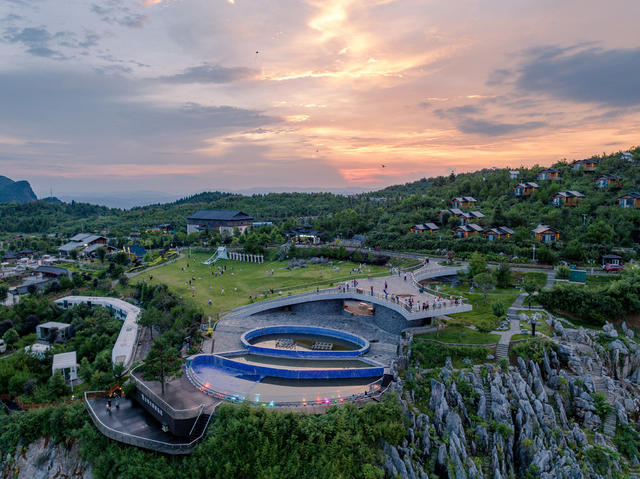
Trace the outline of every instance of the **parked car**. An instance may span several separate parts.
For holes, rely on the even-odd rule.
[[[624,270],[624,266],[619,264],[607,264],[603,266],[603,269],[608,272],[615,271],[620,271]]]
[[[6,351],[7,346],[4,340],[0,339],[0,354],[3,353],[7,352]]]

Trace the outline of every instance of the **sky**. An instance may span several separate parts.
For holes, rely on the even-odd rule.
[[[29,180],[39,196],[92,192],[98,194],[150,191],[179,195],[208,190],[278,189],[373,189],[427,177],[488,167],[547,165],[563,158],[578,159],[605,152],[623,151],[640,143],[640,31],[637,27],[640,2],[625,0],[455,0],[141,0],[1,0],[0,5],[0,175]]]

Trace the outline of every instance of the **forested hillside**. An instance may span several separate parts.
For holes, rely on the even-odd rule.
[[[574,171],[565,160],[552,165],[560,172],[561,180],[538,180],[537,175],[542,167],[520,168],[518,177],[512,179],[507,169],[487,169],[475,172],[420,180],[357,196],[345,196],[326,193],[276,193],[247,196],[217,192],[206,192],[171,203],[121,210],[78,203],[58,204],[41,201],[23,204],[12,203],[0,205],[0,232],[73,234],[82,231],[99,231],[107,227],[111,236],[126,236],[132,231],[143,231],[159,223],[170,223],[176,232],[185,232],[185,217],[199,209],[239,209],[261,221],[272,221],[283,230],[298,222],[311,223],[329,239],[336,237],[348,238],[356,234],[367,234],[366,245],[372,247],[427,251],[452,250],[462,253],[478,250],[487,253],[503,253],[514,257],[531,258],[533,239],[531,230],[541,223],[560,229],[560,242],[538,249],[537,258],[544,262],[555,262],[559,258],[575,261],[591,259],[614,247],[630,248],[640,240],[640,217],[635,209],[619,209],[616,198],[621,194],[640,189],[640,147],[631,150],[635,160],[630,162],[618,153],[592,157],[599,162],[594,172]],[[465,239],[454,239],[452,231],[461,221],[444,210],[451,207],[451,200],[459,196],[471,196],[479,200],[473,208],[485,216],[476,222],[485,229],[505,225],[516,233],[507,240],[488,242],[481,234]],[[585,195],[582,203],[575,207],[560,207],[552,205],[552,197],[555,193],[569,190],[577,191]],[[514,196],[513,188],[518,182],[537,182],[539,186],[530,197],[522,199]],[[622,178],[622,187],[613,186],[602,189],[596,187],[596,178],[603,174],[614,174]],[[412,225],[434,222],[441,228],[436,233],[416,234],[409,232]]]

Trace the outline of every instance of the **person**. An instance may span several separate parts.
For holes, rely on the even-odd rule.
[[[111,399],[109,399],[111,398],[107,399],[107,402],[106,409],[109,414],[111,413]]]
[[[116,396],[115,401],[115,405],[116,409],[119,409],[119,398],[120,397]]]
[[[405,272],[404,277],[404,281],[406,281],[407,280],[407,276]]]
[[[535,329],[537,322],[534,316],[531,321],[530,323],[531,327],[531,334],[533,338],[535,335]]]

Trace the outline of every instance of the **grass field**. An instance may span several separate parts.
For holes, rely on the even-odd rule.
[[[390,274],[386,267],[366,266],[362,274],[352,274],[351,269],[359,267],[355,263],[334,261],[333,265],[309,265],[305,268],[287,270],[288,261],[274,262],[266,262],[261,264],[224,260],[210,266],[200,264],[210,257],[210,253],[193,253],[190,260],[186,257],[174,263],[168,264],[131,279],[132,284],[143,279],[149,282],[149,275],[153,276],[151,283],[165,283],[175,292],[186,300],[190,300],[202,307],[206,314],[214,318],[219,313],[250,303],[252,299],[266,294],[270,297],[278,296],[280,291],[285,295],[331,286],[350,279],[366,277],[370,274],[374,276],[384,276]],[[226,266],[226,272],[222,275],[217,274],[219,267]],[[274,295],[270,294],[270,289],[274,289]]]
[[[473,304],[473,310],[462,313],[452,314],[451,317],[462,319],[471,323],[477,323],[478,321],[493,320],[494,318],[491,308],[491,304],[498,301],[503,303],[506,311],[520,294],[519,290],[515,289],[497,289],[489,291],[487,295],[487,302],[484,303],[483,294],[474,292],[469,294],[469,285],[452,287],[444,285],[440,285],[439,289],[440,293],[446,296],[449,295],[462,296],[468,299],[468,303]]]
[[[441,331],[435,333],[431,333],[416,335],[415,338],[420,338],[431,339],[447,343],[470,344],[495,344],[500,340],[500,335],[480,332],[458,324],[454,324]]]

